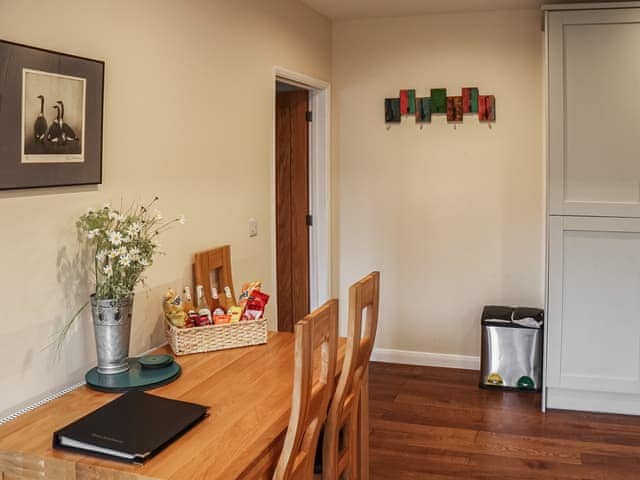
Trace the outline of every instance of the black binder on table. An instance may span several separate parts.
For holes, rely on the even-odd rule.
[[[53,448],[65,449],[87,454],[134,463],[142,463],[157,453],[197,423],[207,416],[207,407],[201,405],[159,397],[139,391],[131,391],[53,434]]]

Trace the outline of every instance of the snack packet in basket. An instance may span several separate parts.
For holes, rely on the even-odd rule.
[[[163,304],[163,310],[166,318],[171,324],[179,328],[186,328],[186,323],[187,315],[182,306],[182,299],[178,294],[177,296],[173,289],[169,289],[165,295],[165,298]]]

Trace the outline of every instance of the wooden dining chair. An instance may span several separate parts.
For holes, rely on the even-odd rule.
[[[320,432],[326,418],[330,400],[335,387],[337,355],[338,317],[338,300],[330,300],[295,324],[295,364],[291,413],[282,451],[273,478],[275,480],[313,479],[314,459]]]
[[[368,447],[369,427],[368,388],[368,365],[375,339],[378,320],[379,286],[380,272],[374,272],[352,285],[349,292],[348,334],[344,364],[330,408],[324,430],[323,449],[323,478],[333,480],[367,480],[369,476],[369,451]]]

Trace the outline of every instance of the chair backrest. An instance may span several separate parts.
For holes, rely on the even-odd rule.
[[[338,342],[338,300],[330,300],[295,325],[295,364],[291,414],[282,452],[274,474],[274,480],[306,479],[313,478],[314,458],[320,432],[326,418],[329,404],[335,385]]]
[[[227,301],[223,290],[225,286],[229,286],[231,290],[233,304],[235,304],[236,300],[233,284],[231,262],[231,247],[228,245],[216,248],[195,254],[193,267],[194,287],[197,285],[203,285],[206,299],[209,305],[211,302],[211,287],[216,287],[218,291],[220,303],[226,308],[230,307]]]
[[[368,373],[368,365],[376,335],[378,319],[379,289],[380,272],[374,272],[352,285],[349,291],[349,303],[348,334],[344,364],[330,408],[325,427],[323,450],[323,477],[329,479],[344,479],[352,480],[368,478],[368,443],[363,440],[368,440],[368,410],[367,389],[365,384]],[[361,395],[364,386],[365,395]]]

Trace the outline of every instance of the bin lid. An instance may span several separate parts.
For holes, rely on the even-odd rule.
[[[481,325],[490,325],[510,327],[529,328],[537,329],[542,327],[544,320],[544,312],[542,309],[530,307],[514,307],[506,306],[488,305],[483,308],[481,320]]]
[[[481,323],[489,322],[493,323],[495,321],[496,324],[503,323],[510,323],[512,319],[513,308],[508,306],[486,305],[483,309],[481,320]]]
[[[525,318],[532,318],[539,322],[543,322],[544,318],[544,312],[542,309],[529,307],[516,307],[513,311],[513,320],[519,320]]]

